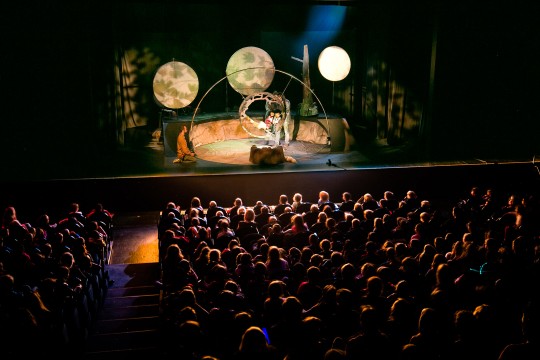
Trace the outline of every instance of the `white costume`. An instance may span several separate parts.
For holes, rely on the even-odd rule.
[[[282,97],[285,109],[282,111],[284,119],[276,117],[271,118],[272,124],[271,128],[267,128],[267,133],[265,137],[267,141],[274,140],[274,146],[280,146],[281,132],[283,128],[285,135],[284,140],[285,146],[289,145],[290,136],[289,131],[289,126],[291,117],[290,108],[290,101],[283,96]],[[274,111],[271,110],[270,103],[267,101],[265,105],[266,113],[267,114],[266,119],[268,119],[270,112]]]

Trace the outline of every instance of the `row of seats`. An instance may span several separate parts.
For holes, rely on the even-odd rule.
[[[73,356],[83,353],[89,333],[102,306],[111,281],[107,267],[109,263],[113,239],[113,214],[98,204],[84,214],[77,203],[73,203],[59,219],[51,219],[48,214],[40,214],[37,219],[28,221],[25,214],[18,214],[15,207],[4,208],[0,238],[0,337],[0,347],[3,353],[10,356],[31,355],[50,355]]]
[[[204,209],[198,196],[182,213],[173,201],[162,211],[158,228],[163,292],[162,303],[166,352],[183,358],[245,359],[249,358],[290,359],[299,358],[326,359],[372,358],[419,359],[452,359],[459,358],[508,359],[517,348],[529,355],[540,343],[540,302],[537,296],[540,279],[540,210],[537,194],[517,189],[512,193],[499,194],[496,190],[473,187],[460,198],[447,200],[449,208],[437,207],[414,191],[398,196],[387,190],[378,200],[367,192],[354,201],[344,192],[340,201],[332,202],[324,190],[310,204],[309,211],[297,211],[300,200],[289,203],[285,195],[274,205],[254,204],[246,207],[238,197],[230,207],[219,207],[212,199]],[[257,241],[246,241],[236,232],[242,227],[250,227],[258,237]],[[271,211],[266,223],[256,223],[264,208]],[[280,211],[293,213],[288,222],[279,222]]]

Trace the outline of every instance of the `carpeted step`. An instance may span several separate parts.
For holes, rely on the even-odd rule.
[[[156,280],[159,280],[161,268],[158,262],[152,263],[124,264],[111,264],[106,266],[110,279],[115,282],[108,288],[111,290],[121,288],[130,288],[144,286],[152,286]]]
[[[158,316],[160,312],[159,304],[154,304],[145,305],[137,306],[130,306],[121,308],[119,307],[104,307],[101,311],[97,318],[98,320],[105,319],[113,319],[115,320],[140,317]]]
[[[150,347],[146,348],[141,348],[125,349],[111,350],[88,352],[83,355],[83,360],[131,360],[137,358],[159,358],[162,351],[159,347]]]
[[[157,349],[161,348],[160,331],[157,329],[147,330],[129,331],[116,333],[98,334],[93,334],[87,342],[87,354],[94,353],[99,353],[113,351],[137,350],[152,348]]]
[[[161,319],[157,316],[147,316],[145,317],[140,317],[117,319],[105,319],[96,321],[92,335],[104,335],[114,333],[128,332],[159,329],[161,325]]]
[[[121,297],[136,296],[151,295],[156,294],[160,292],[160,288],[156,285],[153,284],[149,286],[125,287],[117,287],[115,282],[115,284],[107,289],[107,297],[113,299],[111,298]]]
[[[118,264],[108,265],[109,278],[115,282],[109,286],[101,308],[94,323],[86,345],[85,359],[122,359],[145,353],[157,355],[161,347],[160,333],[161,329],[160,308],[160,289],[154,284],[159,278],[160,268],[158,263],[142,263],[140,264]]]
[[[108,294],[103,304],[103,309],[105,310],[109,308],[121,308],[137,306],[142,306],[154,304],[159,304],[159,292],[156,293],[144,294],[138,294],[127,296],[122,296],[112,297],[111,294]]]

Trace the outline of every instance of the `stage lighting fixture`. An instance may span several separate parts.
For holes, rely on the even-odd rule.
[[[324,49],[319,56],[318,65],[319,70],[323,77],[331,81],[341,81],[348,75],[351,67],[351,62],[349,56],[345,50],[337,46],[331,46]]]

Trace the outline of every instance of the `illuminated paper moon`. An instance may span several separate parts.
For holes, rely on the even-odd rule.
[[[318,60],[318,66],[319,70],[323,76],[328,80],[333,81],[339,81],[344,79],[349,73],[351,66],[351,62],[349,56],[345,50],[337,46],[331,46],[324,49],[321,53]]]
[[[227,80],[233,89],[239,93],[246,96],[265,91],[272,83],[275,72],[274,64],[272,59],[266,51],[256,47],[245,47],[236,51],[230,58],[227,64],[226,69]]]
[[[199,87],[199,83],[197,75],[193,69],[184,63],[175,61],[172,61],[161,66],[155,74],[153,82],[153,89],[156,100],[165,107],[173,109],[179,109],[188,106],[195,98],[198,92]]]

